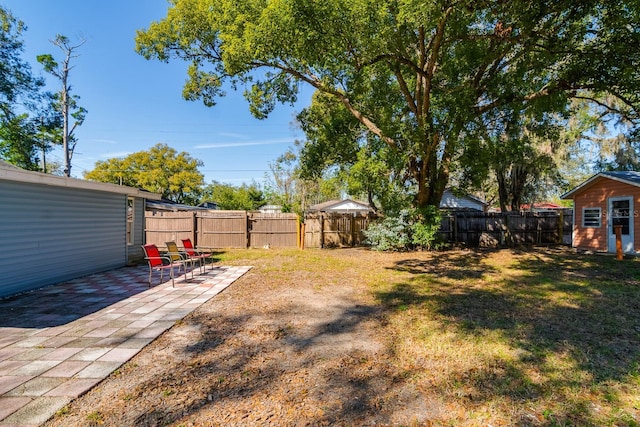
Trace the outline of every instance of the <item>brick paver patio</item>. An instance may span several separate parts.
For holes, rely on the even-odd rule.
[[[97,384],[179,320],[220,292],[248,271],[252,267],[236,267],[216,266],[187,279],[183,275],[176,279],[176,287],[172,287],[170,281],[148,288],[148,269],[144,267],[127,267],[78,279],[9,298],[0,299],[0,426],[37,426],[49,419],[56,411]],[[159,278],[154,274],[155,284]]]

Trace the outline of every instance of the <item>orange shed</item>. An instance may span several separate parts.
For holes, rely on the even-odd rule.
[[[581,249],[616,253],[616,242],[614,226],[618,225],[622,226],[622,244],[624,253],[635,253],[640,251],[640,220],[636,207],[640,207],[640,172],[624,171],[626,172],[603,172],[595,175],[580,185],[563,195],[562,199],[572,199],[574,203],[573,224],[573,247]],[[639,233],[634,232],[638,229]]]

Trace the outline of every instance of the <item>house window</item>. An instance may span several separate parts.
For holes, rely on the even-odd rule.
[[[601,208],[583,208],[582,222],[583,227],[592,228],[601,228],[601,219],[602,217],[601,212]]]
[[[134,202],[134,198],[128,196],[127,201],[127,224],[126,228],[127,238],[127,245],[133,245],[134,241],[133,242],[134,237],[133,230],[135,206]]]

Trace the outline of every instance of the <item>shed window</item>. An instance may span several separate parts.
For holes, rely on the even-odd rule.
[[[602,216],[601,213],[601,208],[584,208],[582,217],[583,227],[592,228],[597,228],[601,227],[601,220]]]
[[[127,244],[130,245],[134,244],[133,238],[134,240],[134,235],[133,231],[135,206],[134,199],[128,196],[127,203],[127,230],[126,228],[127,236]]]

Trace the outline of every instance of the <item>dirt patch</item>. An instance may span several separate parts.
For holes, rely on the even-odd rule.
[[[148,346],[128,363],[85,395],[73,402],[49,422],[47,426],[91,425],[146,426],[172,425],[191,426],[238,425],[368,425],[405,424],[429,419],[443,409],[435,402],[426,401],[411,385],[407,384],[394,366],[382,309],[373,299],[361,276],[363,262],[379,267],[380,255],[360,250],[315,252],[321,256],[306,260],[304,266],[292,264],[285,253],[273,252],[274,256],[232,260],[235,265],[254,265],[253,269],[224,292],[204,305]]]

